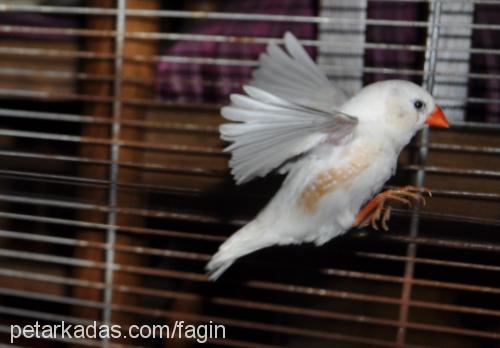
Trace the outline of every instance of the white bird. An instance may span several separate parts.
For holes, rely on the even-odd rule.
[[[291,33],[286,33],[284,37],[287,54],[275,44],[268,45],[266,53],[261,54],[258,69],[253,72],[253,80],[243,88],[246,95],[234,94],[230,96],[231,104],[221,109],[222,117],[234,122],[220,125],[221,139],[233,143],[224,150],[232,153],[229,164],[237,185],[276,170],[287,175],[280,189],[257,217],[241,228],[223,243],[206,267],[211,280],[217,279],[237,259],[264,247],[312,242],[319,246],[344,233],[350,228],[382,220],[383,227],[390,213],[390,207],[384,207],[386,200],[392,199],[408,203],[410,199],[423,199],[417,189],[409,187],[382,192],[363,207],[394,173],[400,151],[425,123],[448,128],[448,121],[429,93],[419,86],[408,81],[391,80],[370,84],[349,99],[342,90],[330,82]]]

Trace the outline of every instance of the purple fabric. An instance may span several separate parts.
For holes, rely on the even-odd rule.
[[[469,97],[495,99],[498,103],[500,100],[500,79],[491,77],[493,78],[482,79],[472,78],[469,81]],[[470,69],[471,73],[478,73],[490,75],[500,75],[500,56],[493,54],[471,54]],[[470,103],[467,110],[468,120],[475,121],[495,122],[496,123],[500,122],[500,105],[493,103],[484,104]],[[476,48],[497,49],[500,47],[500,32],[497,30],[490,30],[474,29],[472,39],[472,46]],[[479,4],[475,6],[474,23],[481,24],[499,24],[500,12],[500,6],[496,5],[487,5]]]
[[[158,78],[156,86],[157,95],[168,100],[183,102],[200,102],[223,103],[227,102],[228,94],[241,90],[241,85],[249,80],[252,67],[224,65],[213,65],[190,63],[181,63],[161,62],[158,66]],[[316,25],[305,23],[259,21],[205,20],[192,30],[192,34],[281,38],[287,30],[293,32],[298,38],[311,39],[315,37]],[[256,60],[258,56],[265,48],[264,44],[216,42],[179,41],[167,49],[163,54],[169,56],[225,58],[243,60]],[[313,16],[315,12],[313,0],[241,0],[228,2],[220,11],[236,13],[244,13],[296,15]],[[310,54],[314,53],[312,49],[308,49]]]
[[[369,67],[420,70],[424,59],[424,53],[406,50],[368,49],[365,53],[365,66]],[[418,21],[426,21],[428,13],[426,3],[393,3],[389,4],[382,2],[368,2],[367,16],[371,19],[385,20]],[[368,26],[366,32],[366,42],[417,45],[425,45],[426,35],[426,28],[409,27]],[[422,81],[422,77],[417,75],[399,74],[366,73],[364,77],[364,84],[368,84],[376,81],[391,79],[400,79],[411,80],[419,85]]]
[[[185,64],[163,62],[158,65],[157,95],[161,98],[173,101],[192,102],[226,103],[228,94],[240,90],[241,85],[250,79],[251,67],[223,65]],[[206,20],[189,33],[196,34],[281,38],[285,31],[289,30],[302,39],[314,39],[316,28],[314,24],[287,22],[251,21],[226,21]],[[182,56],[255,60],[264,49],[265,45],[246,43],[228,43],[185,41],[178,41],[162,53],[169,56]],[[317,13],[314,0],[243,0],[232,2],[219,10],[227,12],[315,16]],[[425,53],[405,50],[367,49],[365,53],[365,67],[381,67],[421,71]],[[368,18],[379,19],[427,21],[428,3],[422,3],[388,3],[368,1]],[[426,28],[375,26],[368,26],[366,30],[366,41],[373,42],[425,45],[426,37]],[[479,79],[471,78],[469,84],[469,96],[474,97],[500,100],[500,80],[492,78],[488,79]],[[468,103],[466,113],[467,120],[493,122],[500,122],[500,105],[493,103],[484,104]],[[470,73],[500,74],[500,55],[471,54]],[[476,48],[500,48],[500,36],[498,31],[475,29],[473,33],[472,46]],[[483,23],[497,24],[500,17],[500,5],[476,5],[474,23]],[[420,84],[423,78],[415,74],[393,74],[365,73],[363,83],[367,84],[376,81],[394,78],[408,79]],[[314,50],[307,48],[312,55]]]
[[[383,67],[416,70],[421,70],[424,59],[424,53],[405,50],[366,50],[365,55],[365,66],[372,67]],[[424,3],[393,4],[389,6],[385,3],[369,2],[368,17],[374,19],[410,20],[421,21],[426,21],[428,13],[428,4]],[[426,39],[426,28],[401,27],[396,29],[382,26],[369,26],[366,33],[368,42],[377,42],[420,45],[425,45]],[[482,79],[473,78],[469,79],[469,98],[485,98],[500,101],[500,80],[495,78]],[[467,103],[466,120],[482,122],[500,122],[500,105],[492,102],[486,104],[482,103]],[[489,75],[500,74],[500,56],[492,54],[472,54],[470,62],[470,72]],[[472,39],[472,47],[481,48],[498,49],[500,45],[500,36],[498,30],[486,30],[474,29]],[[474,11],[474,24],[498,24],[500,16],[500,5],[481,5],[477,4]],[[407,75],[371,74],[367,73],[364,77],[364,84],[391,78],[409,79],[420,84],[422,80],[421,76]]]

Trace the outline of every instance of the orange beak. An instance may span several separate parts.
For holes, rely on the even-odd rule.
[[[449,124],[447,119],[442,110],[439,106],[436,106],[435,108],[425,121],[425,123],[430,125],[431,126],[439,127],[444,128],[449,128]]]

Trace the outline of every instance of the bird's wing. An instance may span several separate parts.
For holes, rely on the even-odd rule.
[[[292,33],[288,32],[284,35],[285,46],[288,54],[275,44],[268,44],[266,53],[261,54],[259,60],[259,68],[253,72],[253,78],[248,84],[257,87],[283,99],[290,101],[298,105],[317,110],[327,112],[337,109],[348,99],[347,95],[339,88],[331,83],[325,75],[318,67]]]
[[[222,116],[235,123],[227,123],[220,126],[221,138],[232,143],[225,151],[230,151],[232,155],[229,165],[232,169],[232,173],[238,185],[258,176],[264,176],[273,170],[280,167],[288,160],[309,151],[321,143],[327,141],[338,143],[351,134],[358,122],[357,118],[338,112],[325,112],[308,108],[292,103],[256,87],[244,86],[245,95],[235,94],[231,95],[232,104],[221,109]]]

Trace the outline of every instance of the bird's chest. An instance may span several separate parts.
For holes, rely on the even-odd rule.
[[[379,149],[373,147],[358,145],[346,152],[343,160],[321,169],[313,175],[311,179],[299,194],[297,201],[297,207],[306,214],[313,214],[316,212],[319,202],[325,198],[339,191],[350,193],[353,195],[359,195],[359,192],[368,190],[374,186],[378,186],[379,181],[384,182],[387,178],[387,174],[391,172],[391,167],[390,163],[382,163],[388,158],[381,155]]]

